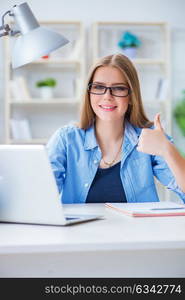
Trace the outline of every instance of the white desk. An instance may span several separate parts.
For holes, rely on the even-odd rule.
[[[75,205],[75,212],[94,213],[100,213],[104,214],[106,219],[65,227],[13,224],[0,224],[0,277],[119,277],[123,278],[134,277],[185,277],[185,217],[176,217],[134,218],[125,216],[102,205],[90,204],[84,205]],[[74,205],[69,205],[64,208],[68,212],[74,212]]]

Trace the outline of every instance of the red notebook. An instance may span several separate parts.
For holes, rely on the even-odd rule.
[[[132,203],[105,203],[105,207],[111,208],[126,215],[134,217],[149,217],[170,216],[185,216],[185,204],[178,204],[174,202],[170,201],[162,201],[160,202],[152,202]]]

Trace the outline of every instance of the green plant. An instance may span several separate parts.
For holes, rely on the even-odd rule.
[[[38,87],[42,87],[46,86],[51,87],[55,87],[56,85],[56,80],[52,78],[45,78],[47,79],[40,80],[36,82],[36,86]]]
[[[185,136],[185,89],[184,91],[183,89],[182,94],[180,101],[177,104],[174,110],[174,115],[176,122],[180,129],[183,135]]]
[[[122,35],[122,36],[119,42],[118,41],[118,46],[123,49],[130,47],[139,47],[141,43],[141,42],[136,36],[131,33],[127,31]]]

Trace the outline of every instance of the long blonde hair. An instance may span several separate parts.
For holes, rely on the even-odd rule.
[[[121,54],[113,54],[115,55],[110,55],[99,59],[91,68],[88,75],[85,87],[84,95],[81,108],[80,121],[78,126],[82,129],[87,129],[93,125],[95,118],[95,114],[91,106],[89,94],[87,88],[92,81],[96,70],[100,67],[108,66],[115,67],[120,70],[126,79],[129,86],[131,90],[130,99],[128,109],[124,117],[134,126],[142,128],[152,126],[154,123],[150,122],[145,113],[142,101],[139,81],[138,77],[137,72],[133,64],[125,55]]]

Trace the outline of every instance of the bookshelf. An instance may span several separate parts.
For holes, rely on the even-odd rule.
[[[105,22],[99,21],[93,23],[92,32],[93,37],[91,46],[93,61],[96,61],[97,58],[116,53],[124,53],[124,50],[117,45],[124,32],[130,32],[139,38],[141,44],[137,49],[135,58],[130,58],[135,66],[139,76],[144,107],[147,114],[150,120],[153,120],[156,113],[161,112],[162,123],[166,132],[171,136],[171,126],[172,122],[171,111],[172,111],[170,87],[170,36],[169,25],[164,22],[157,22],[153,23],[149,22],[124,22],[120,21],[114,22]],[[170,193],[165,189],[156,180],[156,184],[158,191],[160,199],[170,200]]]
[[[29,64],[14,70],[11,67],[10,50],[14,42],[14,38],[10,39],[5,37],[4,41],[5,63],[5,113],[5,143],[10,144],[17,144],[21,143],[28,144],[45,144],[49,138],[57,128],[74,121],[78,120],[78,114],[82,89],[84,80],[85,66],[84,41],[85,36],[83,24],[79,21],[39,21],[42,26],[48,27],[64,35],[71,42],[66,45],[49,54]],[[36,86],[37,81],[53,77],[56,81],[56,85],[52,90],[51,96],[44,98],[41,94],[41,88]],[[29,132],[26,139],[23,133],[26,129],[22,127],[26,122]],[[16,128],[18,132],[15,135]]]

